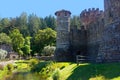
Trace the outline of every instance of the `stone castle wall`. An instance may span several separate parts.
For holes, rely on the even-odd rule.
[[[87,32],[84,27],[85,26],[81,26],[81,29],[78,29],[77,26],[73,26],[75,27],[71,29],[70,32],[70,47],[72,51],[72,55],[73,55],[75,59],[76,55],[80,54],[84,54],[82,53],[86,54],[87,45],[86,41],[87,43]]]
[[[99,50],[100,41],[102,34],[102,33],[104,29],[104,12],[103,11],[98,9],[97,7],[97,9],[93,8],[92,9],[84,10],[81,12],[80,17],[81,20],[80,20],[83,24],[85,27],[87,31],[87,53],[90,59],[93,60],[94,59],[95,60],[97,56],[97,54]]]
[[[109,24],[120,18],[120,0],[104,0],[104,4],[105,14],[105,25]]]
[[[107,62],[120,61],[120,0],[104,0],[105,11],[104,12],[98,9],[98,8],[96,9],[94,8],[86,10],[83,10],[80,15],[80,21],[82,24],[81,29],[78,29],[77,26],[74,26],[70,27],[70,12],[65,10],[58,11],[55,13],[57,17],[58,26],[57,29],[57,48],[56,53],[55,55],[58,61],[66,61],[75,60],[75,56],[82,53],[82,55],[89,57],[92,61],[96,62]],[[62,44],[63,43],[65,44]],[[66,46],[68,47],[65,47]]]
[[[109,25],[108,26],[104,31],[102,37],[102,39],[100,45],[98,56],[97,58],[99,59],[98,62],[100,61],[101,62],[111,62],[115,61],[113,62],[120,61],[120,19],[119,21]]]
[[[102,62],[113,62],[120,61],[120,0],[104,0],[105,4],[104,3],[105,7],[105,28],[103,32],[100,44],[99,53],[98,51],[98,55],[97,59],[98,57],[98,63],[99,61]]]

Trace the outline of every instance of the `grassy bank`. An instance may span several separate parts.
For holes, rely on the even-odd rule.
[[[49,66],[44,67],[44,70],[46,70],[46,71],[43,72],[46,72],[46,73],[44,73],[45,75],[49,73],[50,72],[50,73],[51,75],[47,76],[52,78],[48,78],[48,80],[52,80],[53,75],[56,69],[59,69],[59,74],[60,72],[59,76],[58,74],[56,75],[60,78],[57,80],[120,80],[120,63],[115,63],[99,64],[92,64],[88,63],[80,64],[78,67],[77,64],[73,63],[69,63],[59,62],[58,63],[54,63],[47,65]],[[53,71],[49,71],[50,69],[51,70]],[[48,73],[47,71],[48,70],[48,71]]]
[[[76,63],[62,62],[42,61],[30,60],[32,61],[20,61],[16,62],[17,67],[18,66],[16,70],[13,70],[17,72],[14,76],[14,79],[11,80],[120,80],[120,63],[114,63],[98,64],[91,64],[89,63],[79,64],[78,67]]]
[[[120,63],[110,63],[108,64],[81,64],[78,66],[74,65],[76,64],[70,64],[72,65],[68,66],[62,70],[61,71],[63,77],[64,76],[64,77],[63,80],[120,80]],[[63,75],[68,75],[66,76]]]

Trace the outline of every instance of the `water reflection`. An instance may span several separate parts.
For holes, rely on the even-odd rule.
[[[11,77],[11,78],[5,80],[44,80],[42,79],[41,79],[38,73],[34,73],[26,72],[18,72],[14,73]]]

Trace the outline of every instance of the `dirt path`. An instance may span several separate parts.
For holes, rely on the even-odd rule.
[[[8,64],[14,64],[16,62],[13,60],[9,60],[11,61],[2,61],[1,60],[0,65],[5,66]]]

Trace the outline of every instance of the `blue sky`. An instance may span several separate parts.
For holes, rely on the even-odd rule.
[[[0,3],[1,3],[0,6],[0,17],[4,18],[5,17],[14,17],[19,16],[22,12],[26,12],[28,15],[32,13],[33,13],[40,17],[44,17],[50,15],[54,15],[55,11],[63,9],[70,10],[73,16],[74,15],[79,15],[82,10],[95,7],[96,8],[100,8],[100,10],[103,10],[104,8],[103,0],[1,0]]]

